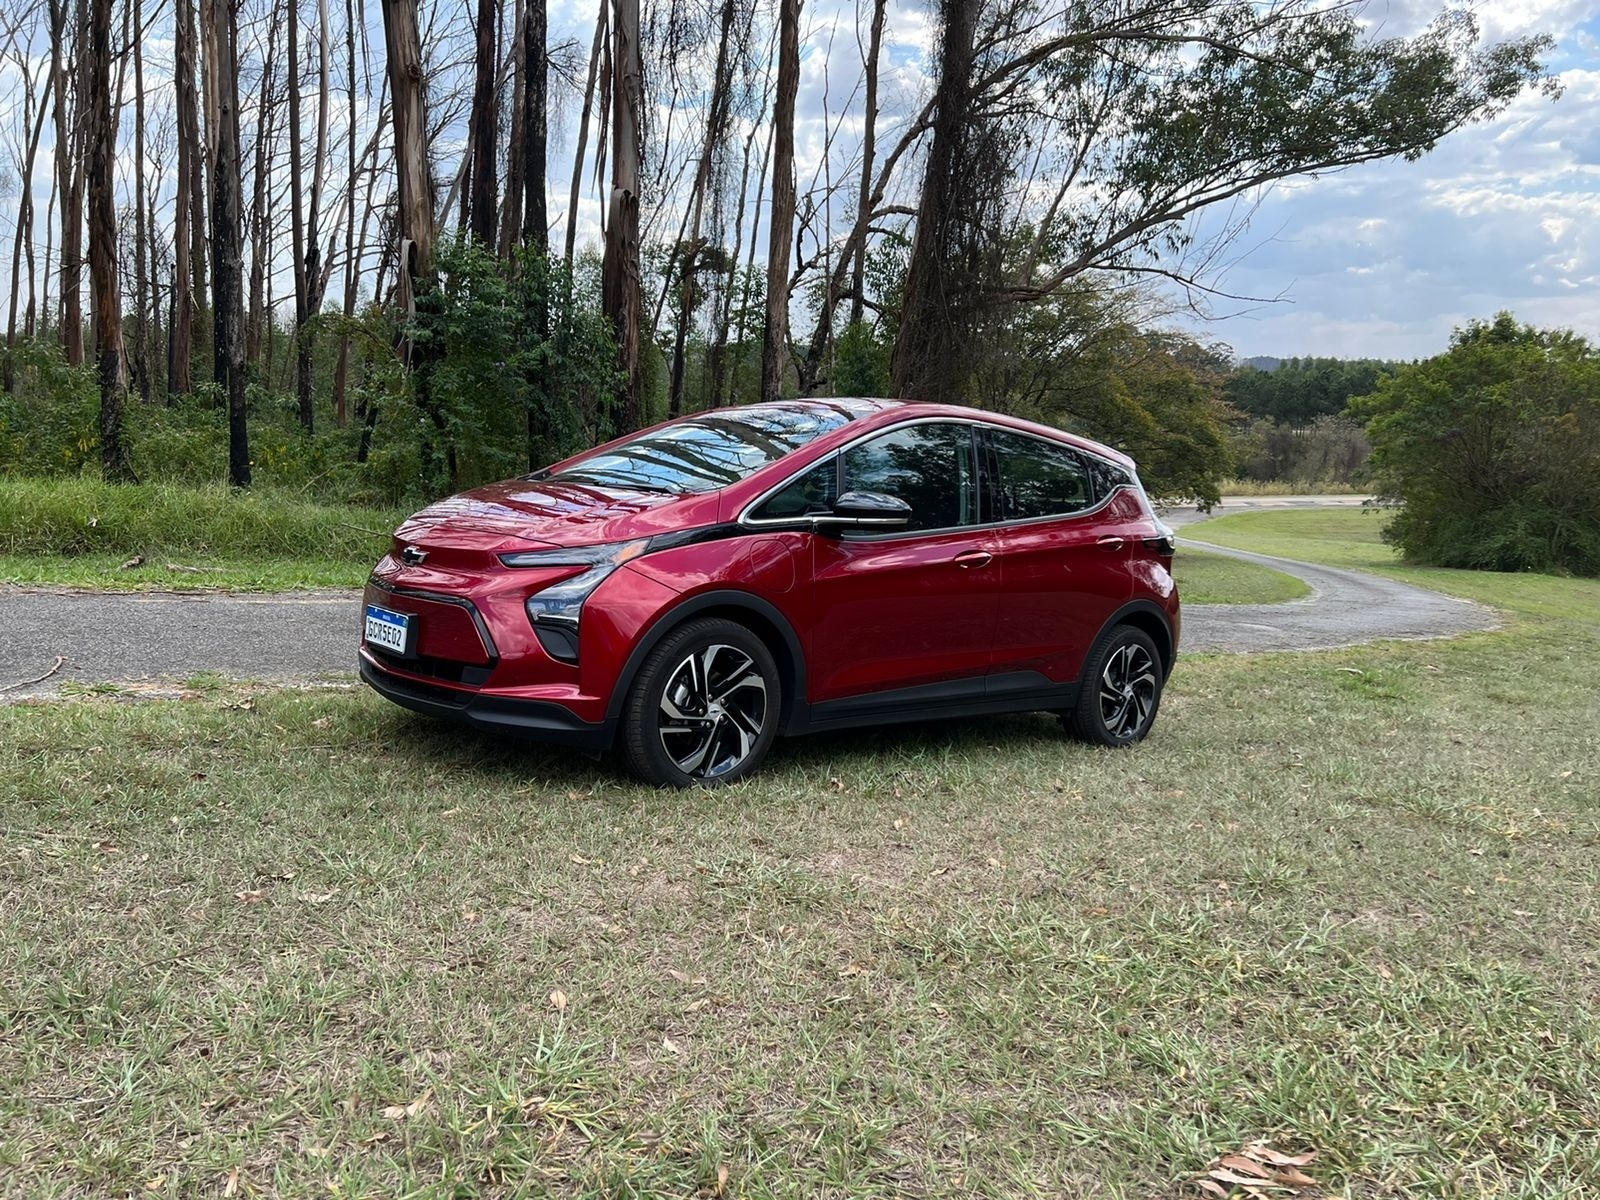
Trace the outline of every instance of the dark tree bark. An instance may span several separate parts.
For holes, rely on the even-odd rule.
[[[175,78],[177,133],[176,195],[174,201],[174,258],[172,316],[170,323],[169,398],[192,391],[191,364],[195,315],[194,308],[195,285],[192,261],[193,211],[199,183],[202,154],[195,89],[197,58],[192,0],[175,0]]]
[[[475,57],[475,83],[469,131],[471,164],[469,203],[469,225],[472,236],[482,246],[493,247],[496,240],[498,209],[498,103],[496,80],[499,52],[498,18],[502,0],[478,0]]]
[[[100,426],[103,477],[109,482],[129,481],[133,475],[122,433],[126,386],[123,372],[120,293],[118,274],[115,193],[116,128],[113,122],[110,72],[111,56],[111,0],[93,0],[83,61],[89,216],[89,259],[97,325],[96,338],[101,405]]]
[[[148,402],[151,397],[150,333],[149,320],[151,309],[147,297],[150,290],[149,256],[146,240],[147,199],[146,194],[145,97],[143,63],[144,32],[141,0],[132,0],[129,9],[134,77],[135,138],[134,157],[135,300],[134,347],[132,358],[132,373],[135,386],[142,400]]]
[[[242,192],[236,70],[237,40],[236,16],[230,0],[201,0],[200,23],[204,54],[204,82],[207,116],[207,148],[211,179],[210,228],[215,290],[213,298],[214,378],[226,397],[229,417],[229,482],[235,487],[249,487],[252,475],[248,444],[243,329]]]
[[[524,245],[536,247],[543,254],[547,249],[548,224],[547,209],[547,103],[548,83],[547,14],[544,0],[526,0],[527,5],[522,40],[521,58],[524,65],[523,116],[521,131],[523,142],[523,190],[524,202],[521,235]]]
[[[644,97],[640,39],[639,0],[613,0],[612,108],[612,184],[609,202],[602,276],[602,306],[615,328],[623,386],[612,414],[612,434],[625,434],[639,428],[642,411],[641,338],[642,305],[639,231],[639,179],[644,131]]]
[[[429,169],[422,47],[417,21],[417,0],[382,0],[387,49],[387,72],[391,95],[399,203],[398,300],[409,325],[431,314],[436,302],[431,253],[433,234],[433,199]],[[435,460],[438,450],[430,444],[424,447],[424,468],[435,491],[443,481],[454,491],[459,487],[459,471],[454,444],[445,415],[433,399],[430,374],[439,349],[433,338],[420,347],[406,334],[399,349],[410,370],[418,402],[445,447],[448,480],[440,481]]]
[[[521,229],[525,173],[524,168],[524,139],[522,129],[525,118],[526,65],[521,50],[527,17],[525,0],[516,0],[514,7],[510,57],[513,64],[513,92],[510,117],[505,192],[500,218],[498,250],[500,258],[509,259]]]
[[[952,369],[952,355],[959,354],[961,339],[954,335],[962,320],[953,307],[964,299],[950,273],[954,222],[963,219],[955,193],[964,193],[965,147],[972,106],[972,66],[980,0],[943,0],[944,27],[938,83],[934,99],[933,133],[921,195],[901,321],[892,357],[892,387],[897,396],[933,402],[953,400],[950,389],[964,372]]]
[[[790,255],[795,208],[794,144],[794,120],[799,71],[799,25],[802,0],[781,0],[778,68],[774,115],[775,140],[773,157],[766,318],[762,355],[761,397],[764,402],[778,399],[781,394],[784,358],[787,348]]]

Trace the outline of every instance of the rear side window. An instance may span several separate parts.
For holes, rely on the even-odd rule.
[[[1029,436],[993,429],[990,434],[998,462],[1001,514],[1005,520],[1023,520],[1076,513],[1092,507],[1095,502],[1089,467],[1085,457],[1070,448]]]
[[[1132,473],[1123,467],[1092,455],[1085,456],[1095,485],[1095,493],[1098,500],[1105,500],[1120,487],[1133,485],[1134,479]]]
[[[876,492],[904,500],[912,509],[908,530],[937,530],[972,524],[975,520],[976,496],[972,428],[965,424],[931,422],[907,426],[881,435],[843,453],[843,490]]]

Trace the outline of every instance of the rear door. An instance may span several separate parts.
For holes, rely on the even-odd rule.
[[[976,427],[966,422],[924,421],[889,430],[841,453],[838,484],[840,491],[874,491],[908,502],[913,515],[908,529],[888,534],[857,532],[815,537],[809,693],[814,704],[869,693],[915,688],[923,694],[906,697],[908,704],[981,695],[990,660],[1000,582],[993,529],[979,529]]]
[[[1084,656],[1107,619],[1132,597],[1131,544],[1125,530],[1109,520],[1088,456],[1065,444],[993,426],[984,433],[989,449],[987,466],[994,477],[996,514],[1003,523],[996,534],[1000,571],[998,612],[991,678],[1024,674],[1053,683],[1077,680]]]

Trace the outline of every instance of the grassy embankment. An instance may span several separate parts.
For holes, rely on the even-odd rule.
[[[92,480],[0,479],[0,581],[98,588],[223,588],[256,591],[359,586],[388,545],[389,535],[405,512],[330,506],[307,501],[290,492],[260,489],[247,492],[166,485],[114,487]],[[123,570],[122,564],[141,557],[141,565]]]
[[[0,710],[0,1193],[28,1196],[262,1194],[283,1196],[1192,1195],[1207,1163],[1256,1139],[1319,1155],[1307,1169],[1335,1197],[1585,1196],[1599,1192],[1600,788],[1600,583],[1411,570],[1404,575],[1506,607],[1505,631],[1450,642],[1390,644],[1321,654],[1194,658],[1181,663],[1153,738],[1133,752],[1100,752],[1066,742],[1044,716],[783,742],[759,777],[725,792],[655,793],[574,755],[520,749],[418,720],[364,693],[213,689],[186,703],[75,700]],[[1207,537],[1394,569],[1362,513],[1238,516],[1207,527]]]

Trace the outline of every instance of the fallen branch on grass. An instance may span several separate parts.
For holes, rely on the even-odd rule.
[[[35,678],[0,687],[0,693],[8,692],[40,683],[46,680],[55,674],[65,665],[68,660],[66,656],[58,655],[50,668],[43,674]]]

